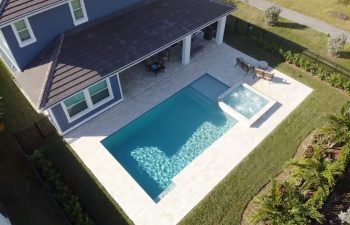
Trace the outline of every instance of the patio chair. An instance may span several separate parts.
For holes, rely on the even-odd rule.
[[[167,49],[166,49],[159,53],[160,58],[164,61],[170,61],[171,50],[169,48]]]
[[[247,74],[250,70],[254,71],[255,67],[243,58],[241,57],[237,57],[236,59],[236,63],[235,68],[238,65],[240,67],[245,71],[246,71],[246,76]]]
[[[266,80],[271,81],[273,79],[274,75],[274,73],[272,72],[268,72],[268,71],[256,68],[254,71],[254,76],[257,76],[258,78],[262,78]]]

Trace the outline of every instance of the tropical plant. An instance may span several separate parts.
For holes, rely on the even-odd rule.
[[[281,8],[276,5],[274,5],[268,8],[264,11],[265,20],[268,25],[273,26],[278,22],[279,15],[281,12]]]
[[[328,49],[328,54],[332,56],[339,57],[340,55],[340,51],[343,50],[346,43],[347,39],[346,35],[343,33],[333,36],[330,36],[328,39],[327,45]]]
[[[286,166],[291,166],[293,169],[291,173],[291,181],[294,183],[300,183],[300,181],[303,181],[299,187],[306,192],[310,191],[314,191],[321,187],[326,186],[331,186],[335,184],[335,180],[337,176],[342,174],[342,166],[338,163],[333,163],[326,160],[324,153],[319,147],[314,147],[313,158],[304,158],[287,162]]]
[[[304,203],[306,201],[305,196],[301,194],[299,190],[293,185],[287,182],[281,184],[274,180],[272,182],[272,188],[269,194],[257,199],[259,206],[258,210],[251,214],[249,218],[251,222],[275,225],[281,225],[279,224],[290,225],[302,225],[309,224],[311,220],[315,220],[321,222],[323,219],[323,217],[317,209],[313,207],[306,206]]]
[[[328,136],[330,140],[335,144],[333,145],[342,145],[346,143],[350,143],[350,102],[347,102],[342,108],[340,112],[340,113],[329,116],[327,125],[323,128],[321,130],[324,134]]]

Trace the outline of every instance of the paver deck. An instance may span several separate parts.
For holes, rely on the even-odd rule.
[[[143,84],[145,89],[141,90],[142,83],[135,81],[135,85],[140,84],[134,94],[130,91],[124,102],[118,105],[65,136],[67,140],[76,140],[70,144],[74,150],[112,197],[117,202],[136,225],[175,225],[194,207],[245,157],[279,124],[311,93],[312,89],[277,71],[273,81],[269,82],[265,80],[253,79],[251,75],[246,75],[239,67],[235,68],[234,63],[235,58],[241,56],[252,61],[256,60],[224,44],[218,46],[210,45],[203,51],[193,58],[191,64],[186,66],[181,65],[149,80],[150,84]],[[239,122],[192,162],[173,179],[175,186],[160,202],[155,203],[118,162],[103,146],[100,141],[127,124],[195,80],[207,72],[230,87],[243,82],[247,83],[278,102],[275,106],[260,118],[253,126],[249,127],[244,123]],[[140,70],[135,66],[134,80],[139,76],[153,76],[145,73],[135,73]],[[133,76],[130,70],[128,76]]]

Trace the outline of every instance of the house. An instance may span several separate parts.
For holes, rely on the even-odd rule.
[[[191,40],[193,34],[212,24],[217,23],[216,40],[217,44],[222,44],[226,20],[227,16],[235,10],[235,6],[212,0],[88,0],[2,0],[0,7],[0,53],[3,60],[13,73],[14,80],[35,109],[48,115],[61,135],[69,132],[101,113],[123,101],[123,93],[118,74],[123,71],[145,60],[151,56],[177,43],[181,43],[182,49],[182,64],[190,64]]]

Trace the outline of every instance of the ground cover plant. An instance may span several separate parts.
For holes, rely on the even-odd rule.
[[[291,167],[290,177],[280,182],[273,181],[271,190],[269,192],[258,199],[258,208],[250,217],[253,224],[297,224],[304,225],[311,224],[315,221],[322,223],[325,217],[320,212],[327,198],[334,188],[337,180],[344,174],[349,162],[350,158],[350,102],[347,102],[342,108],[340,113],[329,116],[327,124],[317,132],[313,136],[305,150],[305,154],[303,158],[289,161],[285,167]]]

